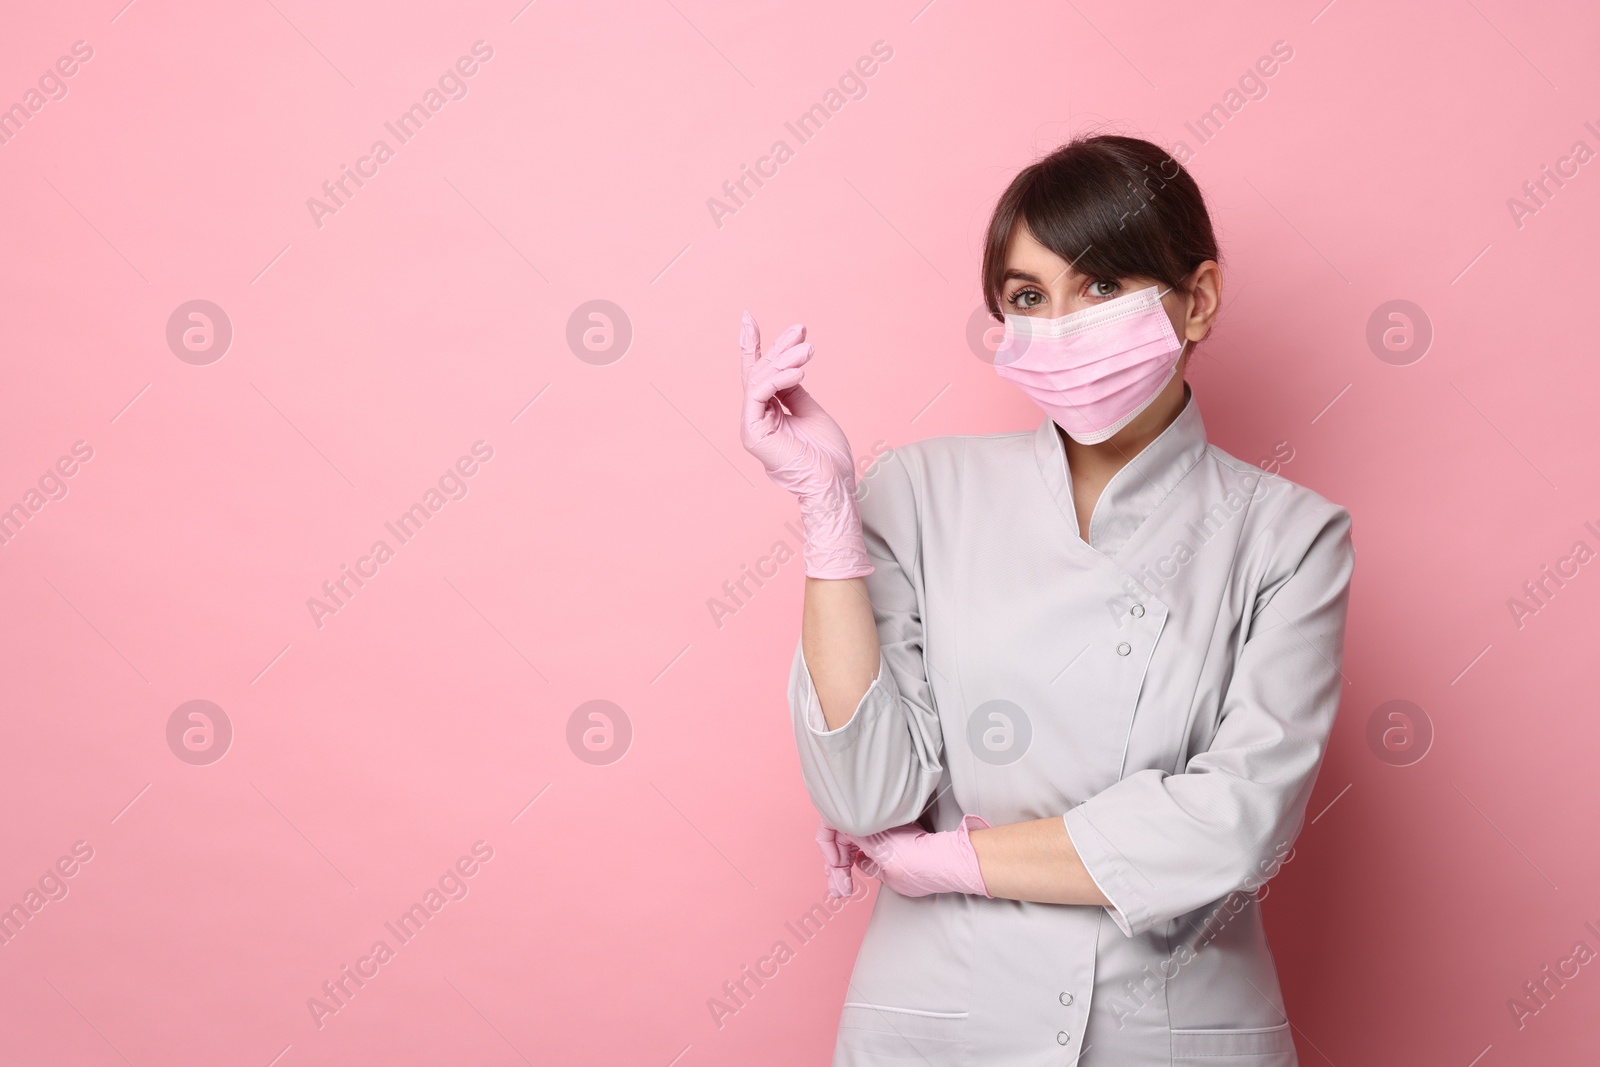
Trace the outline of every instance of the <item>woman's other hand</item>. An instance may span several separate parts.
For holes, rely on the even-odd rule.
[[[854,885],[852,877],[852,867],[859,850],[824,820],[819,822],[816,839],[823,855],[830,897],[847,897],[854,895]]]
[[[921,896],[944,892],[956,892],[990,897],[969,837],[970,829],[990,827],[980,816],[968,814],[956,830],[930,833],[913,823],[862,837],[837,832],[838,843],[858,848],[855,865],[890,889],[907,896]]]

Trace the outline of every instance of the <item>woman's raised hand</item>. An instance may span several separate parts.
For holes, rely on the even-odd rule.
[[[842,482],[853,482],[853,466],[846,437],[836,422],[812,399],[801,384],[805,365],[814,354],[814,347],[806,341],[804,324],[793,324],[761,353],[759,329],[747,311],[742,320],[740,343],[744,399],[741,436],[743,446],[761,461],[772,481],[801,498],[825,496]]]
[[[758,327],[747,311],[743,316],[740,339],[743,394],[740,427],[742,445],[760,460],[770,479],[796,496],[800,503],[805,540],[806,575],[815,578],[839,579],[865,576],[873,571],[865,550],[855,495],[854,463],[845,433],[801,385],[805,365],[815,352],[801,323],[789,327],[762,354]]]

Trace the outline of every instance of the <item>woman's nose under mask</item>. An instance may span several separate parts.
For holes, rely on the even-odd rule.
[[[1187,343],[1178,340],[1159,298],[1167,291],[1153,286],[1051,320],[1007,313],[1003,340],[995,353],[994,366],[1001,377],[1016,384],[1071,437],[1083,445],[1103,442],[1128,424],[1153,401],[1170,380]]]

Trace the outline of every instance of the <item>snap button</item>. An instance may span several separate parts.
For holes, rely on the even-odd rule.
[[[1135,617],[1141,617],[1146,613],[1142,604],[1136,604],[1130,609],[1130,613]]]
[[[1059,1031],[1056,1036],[1057,1044],[1064,1045],[1069,1043],[1071,1039],[1071,1035],[1065,1031]]]
[[[1117,646],[1116,651],[1119,656],[1126,656],[1130,654],[1131,650],[1131,645],[1126,642],[1122,642]]]
[[[1060,1003],[1065,1006],[1070,1006],[1073,1002],[1073,993],[1063,991],[1059,997]]]

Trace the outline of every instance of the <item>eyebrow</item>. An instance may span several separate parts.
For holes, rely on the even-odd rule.
[[[1001,277],[1002,283],[1015,279],[1042,285],[1047,284],[1039,277],[1032,273],[1014,268],[1006,270]],[[1066,274],[1077,276],[1078,272],[1070,265]]]

